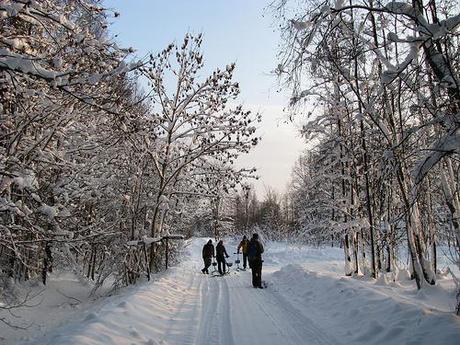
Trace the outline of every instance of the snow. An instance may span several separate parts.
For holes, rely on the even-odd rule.
[[[167,196],[163,195],[161,195],[159,199],[159,209],[164,211],[169,210],[170,207],[169,202],[169,198]]]
[[[14,177],[13,181],[17,186],[20,190],[27,189],[31,191],[35,191],[38,187],[38,182],[33,171],[28,170],[23,173],[18,172],[16,177]]]
[[[49,219],[51,220],[55,218],[58,213],[57,209],[55,207],[44,204],[43,204],[39,207],[39,211],[43,214]]]
[[[64,325],[72,321],[74,317],[82,316],[78,313],[80,310],[84,313],[92,306],[99,295],[90,296],[93,286],[89,283],[68,272],[59,272],[50,274],[46,288],[40,283],[31,281],[16,288],[15,294],[20,302],[25,298],[25,296],[29,295],[24,306],[12,310],[10,314],[0,310],[0,318],[6,317],[16,327],[26,328],[23,330],[9,327],[0,322],[0,344],[15,344],[19,342],[26,342],[36,337],[42,337],[52,328]],[[98,293],[102,294],[107,293],[107,288],[102,288]],[[4,292],[0,288],[0,298]]]
[[[385,5],[385,9],[393,13],[406,15],[409,17],[415,17],[416,15],[415,10],[411,4],[404,2],[393,1]]]
[[[40,77],[44,79],[51,80],[55,79],[62,74],[44,68],[34,61],[30,59],[27,59],[20,55],[11,52],[6,49],[0,48],[0,66],[7,69],[33,75]]]
[[[50,279],[51,283],[46,295],[61,301],[41,303],[29,316],[42,327],[22,331],[0,328],[1,334],[7,339],[5,344],[14,344],[22,333],[25,338],[35,335],[37,339],[20,344],[92,344],[232,344],[277,344],[457,344],[460,334],[460,319],[452,314],[455,290],[452,281],[447,275],[438,279],[438,285],[417,292],[414,282],[408,280],[407,272],[401,270],[398,276],[401,280],[394,283],[392,276],[383,276],[375,281],[364,278],[343,277],[343,250],[339,248],[318,248],[274,242],[265,245],[263,277],[269,287],[263,290],[251,288],[251,271],[237,271],[234,264],[230,274],[224,277],[201,274],[201,248],[208,238],[199,238],[189,241],[181,264],[155,277],[153,282],[126,289],[119,294],[99,301],[89,308],[83,293],[84,289],[78,282],[68,285],[65,295],[78,298],[82,304],[73,299],[63,299],[63,294],[56,294],[57,279]],[[237,240],[223,240],[229,253],[236,252]],[[64,289],[62,277],[60,288]],[[39,318],[46,313],[49,317]]]
[[[144,236],[141,240],[137,240],[129,241],[127,243],[128,246],[135,246],[143,244],[148,245],[152,244],[153,243],[157,243],[161,242],[162,238],[163,237],[155,237],[155,238]]]
[[[434,144],[432,149],[430,153],[416,166],[414,173],[416,179],[416,183],[419,183],[432,167],[440,161],[443,157],[449,153],[460,153],[460,126],[450,131],[447,135],[443,137]]]
[[[291,20],[291,23],[295,29],[300,31],[303,30],[309,29],[312,25],[312,23],[308,21],[303,21]]]
[[[13,17],[17,16],[19,12],[23,9],[24,5],[25,4],[17,3],[10,3],[12,4],[3,5],[3,3],[0,7],[0,11],[5,11],[8,17]]]

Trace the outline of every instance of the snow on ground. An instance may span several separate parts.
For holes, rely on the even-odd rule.
[[[263,290],[251,288],[251,271],[236,271],[234,266],[231,274],[223,277],[202,274],[201,247],[208,239],[195,239],[189,242],[187,256],[181,264],[158,276],[154,282],[128,289],[118,296],[113,296],[93,306],[74,313],[70,320],[62,319],[61,324],[28,344],[79,344],[83,345],[110,344],[181,345],[191,344],[202,345],[208,344],[231,345],[262,344],[266,345],[319,344],[457,344],[460,337],[460,319],[453,315],[454,289],[451,280],[446,277],[438,285],[417,293],[413,282],[403,280],[397,284],[386,278],[375,281],[343,277],[343,252],[337,248],[317,249],[280,243],[267,244],[266,249],[263,276],[269,287]],[[229,255],[235,252],[237,242],[231,241],[226,244]]]
[[[21,303],[20,307],[13,309],[9,312],[0,310],[0,317],[15,327],[10,327],[0,321],[0,344],[14,344],[20,341],[24,341],[45,335],[48,331],[51,328],[66,324],[76,316],[80,311],[85,310],[92,306],[98,299],[101,295],[105,295],[108,291],[106,287],[101,288],[97,293],[91,294],[93,286],[86,281],[69,272],[57,272],[50,274],[45,288],[41,282],[35,281],[30,281],[21,285],[17,285],[14,291],[18,304]],[[2,292],[0,288],[0,297]]]

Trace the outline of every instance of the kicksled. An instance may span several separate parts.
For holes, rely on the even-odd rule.
[[[226,270],[224,274],[220,274],[217,269],[217,262],[213,261],[215,262],[212,262],[213,270],[210,275],[212,277],[220,277],[232,274],[232,273],[236,274],[236,272],[231,271],[231,266],[232,268],[233,264],[232,262],[225,262],[226,268]]]

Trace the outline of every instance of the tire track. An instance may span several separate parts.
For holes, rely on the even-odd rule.
[[[230,297],[229,286],[227,280],[229,277],[221,280],[221,285],[219,289],[221,291],[220,315],[220,344],[227,345],[234,345],[233,332],[232,327],[231,316],[232,306],[230,302]]]
[[[231,313],[232,317],[231,321],[235,326],[239,334],[234,334],[234,342],[240,345],[249,345],[261,343],[263,340],[264,345],[276,344],[291,345],[300,345],[311,344],[324,345],[341,344],[337,340],[327,335],[327,332],[319,327],[309,318],[300,312],[287,301],[277,294],[269,289],[260,290],[250,287],[250,274],[242,274],[240,278],[236,279],[230,279],[228,282],[231,288],[230,305],[235,308]]]
[[[266,290],[265,299],[264,301],[260,300],[255,300],[265,312],[274,308],[278,309],[281,312],[274,314],[282,316],[284,320],[288,320],[292,330],[296,333],[297,337],[301,342],[296,344],[302,344],[305,339],[309,339],[309,343],[321,345],[337,345],[341,343],[338,340],[327,334],[327,332],[316,325],[312,319],[302,313],[288,302],[284,297],[277,293]],[[276,323],[280,321],[280,320],[272,316],[272,313],[265,313]]]
[[[202,279],[205,279],[205,283],[201,287],[200,299],[201,311],[198,323],[198,329],[195,340],[195,344],[205,345],[208,344],[212,345],[212,340],[215,339],[216,327],[214,324],[215,316],[217,312],[217,302],[220,294],[219,287],[213,278],[207,276]]]

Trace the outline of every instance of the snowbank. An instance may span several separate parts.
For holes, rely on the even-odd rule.
[[[430,300],[433,308],[426,307],[406,296],[406,291],[400,287],[379,287],[367,281],[361,281],[351,278],[332,276],[328,273],[309,271],[300,265],[291,264],[272,274],[273,286],[288,303],[317,320],[322,320],[322,324],[333,334],[345,344],[436,344],[451,345],[458,344],[460,337],[460,319],[449,312],[441,311],[436,308],[434,296],[443,295],[440,289],[421,293],[426,301]]]
[[[108,291],[108,287],[102,287],[97,294],[90,295],[94,286],[84,279],[78,277],[74,274],[69,272],[55,272],[49,275],[46,287],[40,281],[29,281],[19,285],[15,285],[13,292],[17,300],[21,305],[10,312],[0,310],[0,318],[4,318],[6,322],[10,323],[13,327],[8,326],[4,323],[0,322],[0,344],[14,344],[41,337],[50,332],[50,330],[67,324],[77,318],[89,308],[97,307],[105,299],[99,299],[101,295],[105,295]]]

